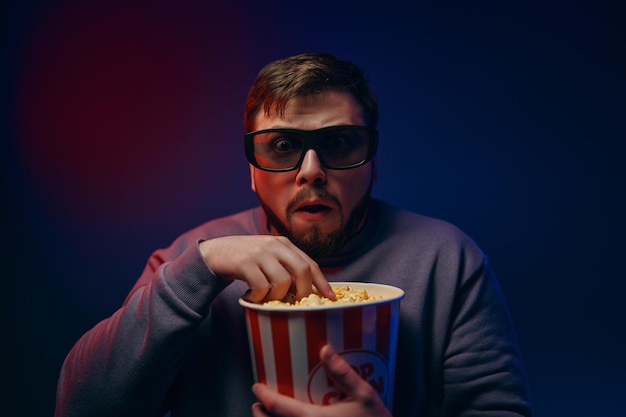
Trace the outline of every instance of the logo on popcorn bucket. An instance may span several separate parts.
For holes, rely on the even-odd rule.
[[[375,352],[366,350],[352,350],[337,353],[348,363],[360,377],[371,385],[385,403],[386,401],[390,385],[389,376],[389,371],[387,362],[383,356]],[[328,405],[344,399],[346,395],[334,382],[326,373],[321,363],[313,369],[310,375],[307,386],[307,390],[310,402],[319,405]]]

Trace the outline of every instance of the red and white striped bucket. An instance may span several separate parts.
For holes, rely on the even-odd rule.
[[[374,387],[387,407],[391,410],[393,391],[400,299],[405,295],[401,289],[387,285],[368,283],[336,282],[330,284],[334,287],[349,286],[353,289],[365,289],[370,295],[382,297],[378,300],[348,304],[329,304],[318,306],[270,306],[251,303],[241,299],[240,304],[245,308],[249,342],[255,380],[264,383],[281,393],[297,399],[320,405],[330,404],[345,397],[327,376],[319,360],[319,352],[322,346],[328,343],[358,372],[360,376]]]

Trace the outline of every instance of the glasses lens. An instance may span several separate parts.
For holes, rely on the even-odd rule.
[[[318,137],[318,148],[320,153],[320,157],[329,168],[345,168],[361,164],[366,160],[371,142],[371,137],[370,132],[366,129],[353,127],[327,131]]]
[[[361,126],[338,126],[309,131],[294,129],[272,129],[253,132],[246,135],[246,154],[249,161],[257,167],[271,171],[289,171],[297,168],[307,149],[314,149],[324,167],[332,169],[347,169],[359,166],[367,162],[375,150],[377,139],[377,131]]]
[[[304,147],[304,139],[300,136],[294,133],[276,132],[264,132],[255,135],[253,138],[254,156],[259,166],[269,169],[286,169],[295,167],[298,163]]]

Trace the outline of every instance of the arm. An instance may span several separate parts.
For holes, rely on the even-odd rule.
[[[530,416],[531,412],[524,373],[513,327],[503,296],[489,265],[485,260],[476,271],[466,278],[462,278],[454,297],[448,334],[448,341],[443,360],[444,399],[442,412],[444,416],[494,415],[503,416]]]
[[[82,337],[68,354],[60,375],[57,396],[56,416],[155,416],[165,414],[167,394],[182,363],[184,355],[209,307],[211,300],[228,284],[210,272],[200,255],[197,245],[192,243],[179,253],[171,254],[172,250],[156,252],[150,259],[144,271],[121,308],[110,317],[99,323]]]
[[[172,247],[154,254],[121,308],[84,335],[71,350],[62,368],[57,393],[56,416],[160,416],[169,408],[167,401],[168,394],[181,367],[187,350],[192,342],[215,297],[234,279],[244,280],[252,288],[248,296],[255,301],[281,298],[292,284],[304,295],[311,290],[311,283],[328,292],[333,293],[317,265],[286,239],[272,236],[233,236],[212,239],[200,242],[189,238],[180,239]]]

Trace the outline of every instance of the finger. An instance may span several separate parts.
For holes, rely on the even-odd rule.
[[[252,413],[253,417],[269,417],[269,414],[266,413],[261,403],[259,402],[255,402],[252,406]]]
[[[371,398],[372,394],[378,395],[372,392],[372,387],[358,375],[350,365],[339,355],[335,351],[331,346],[327,344],[322,347],[320,351],[320,357],[327,374],[348,397],[357,400],[366,400]]]
[[[320,295],[329,299],[334,300],[337,298],[331,286],[316,262],[298,248],[301,252],[306,258],[304,259],[309,263],[310,273],[310,281],[303,282],[303,285],[301,289],[302,292],[309,291],[302,296],[310,295],[311,287],[310,289],[312,283],[320,294]],[[298,285],[298,282],[295,284]]]
[[[246,295],[246,300],[258,303],[273,300],[283,300],[289,291],[292,281],[291,274],[275,256],[262,256],[253,263],[242,266],[243,273],[242,276],[246,277],[247,282],[251,292]]]
[[[260,268],[264,275],[266,280],[270,283],[270,289],[263,301],[278,300],[283,300],[289,291],[292,284],[292,277],[288,270],[275,258],[268,258],[261,263]]]
[[[243,297],[246,300],[253,303],[260,303],[266,298],[272,289],[272,285],[268,280],[266,276],[258,266],[254,265],[254,267],[246,268],[244,272],[249,289]]]
[[[336,300],[336,295],[333,290],[331,286],[322,274],[321,278],[313,276],[313,283],[321,295],[331,300]]]
[[[313,287],[313,277],[316,269],[320,270],[316,263],[305,253],[285,237],[279,237],[278,240],[286,250],[281,250],[282,261],[285,268],[290,272],[295,289],[295,295],[298,300],[311,294]]]
[[[265,298],[267,293],[270,289],[268,287],[267,291],[263,291],[259,289],[258,289],[254,291],[252,289],[248,289],[242,297],[245,300],[251,303],[256,303],[254,304],[262,303]]]
[[[249,289],[243,298],[252,303],[261,303],[272,300],[282,300],[286,296],[291,284],[291,275],[274,259],[269,259],[260,265],[255,265],[244,272]],[[273,262],[274,266],[270,266]]]
[[[298,261],[294,260],[290,270],[294,278],[296,286],[296,299],[300,299],[309,295],[312,291],[313,284],[322,296],[334,300],[336,297],[330,285],[323,274],[318,264],[303,251],[286,238],[278,240],[282,243],[297,254],[298,254],[300,259]],[[300,263],[301,260],[305,263]]]
[[[265,384],[255,383],[252,387],[252,391],[259,401],[267,415],[279,415],[282,417],[295,417],[302,414],[303,403],[290,397],[278,393],[268,388]],[[259,414],[259,416],[263,416],[265,414]]]

